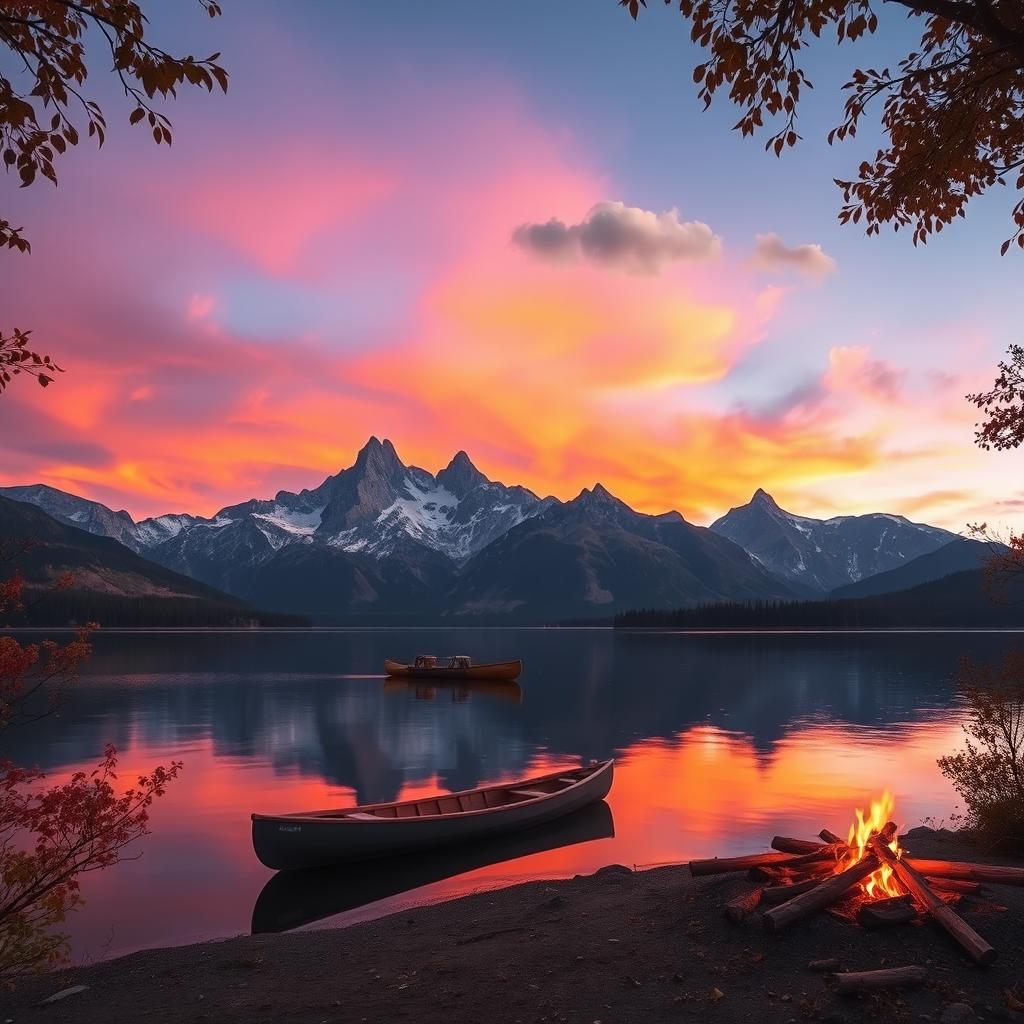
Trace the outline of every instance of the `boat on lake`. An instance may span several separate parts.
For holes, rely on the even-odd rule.
[[[522,673],[523,663],[519,659],[503,662],[474,665],[470,657],[465,655],[456,655],[449,657],[443,665],[434,655],[417,655],[412,665],[385,658],[385,671],[388,676],[433,679],[455,679],[485,681],[506,681],[515,680]]]
[[[258,859],[268,867],[279,870],[310,868],[422,850],[531,828],[556,819],[606,797],[613,781],[613,759],[580,768],[563,770],[535,778],[428,798],[280,815],[252,814],[252,842]]]
[[[253,934],[286,931],[487,867],[565,847],[614,837],[614,820],[609,805],[601,800],[552,822],[521,831],[435,849],[376,859],[361,864],[278,872],[267,881],[254,906],[251,927]]]

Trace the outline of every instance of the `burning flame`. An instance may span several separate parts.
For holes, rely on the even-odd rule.
[[[845,860],[838,866],[841,871],[857,862],[868,852],[867,844],[873,834],[881,832],[889,821],[894,820],[895,801],[891,793],[885,790],[879,800],[872,801],[868,814],[858,807],[855,812],[857,821],[850,827],[847,840],[849,851]],[[868,900],[878,900],[902,895],[902,891],[895,882],[892,869],[888,864],[884,864],[860,883],[861,892]],[[898,857],[902,853],[895,836],[888,846]]]

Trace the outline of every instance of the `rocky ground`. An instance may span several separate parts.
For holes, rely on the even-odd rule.
[[[637,872],[613,865],[585,878],[526,884],[398,914],[344,929],[242,937],[186,947],[146,951],[87,968],[23,982],[0,998],[0,1023],[29,1024],[178,1024],[182,1022],[309,1022],[487,1024],[618,1024],[697,1020],[713,1022],[905,1022],[1024,1021],[1017,998],[1024,1000],[1024,888],[991,887],[987,900],[964,900],[959,912],[999,950],[999,960],[990,968],[976,968],[944,934],[928,921],[876,933],[821,913],[782,934],[768,934],[756,914],[738,926],[723,918],[722,903],[750,883],[734,875],[694,880],[684,866]],[[810,961],[835,956],[846,971],[915,964],[928,969],[927,985],[914,991],[839,998],[828,975],[808,968]],[[908,843],[915,856],[1008,862],[939,836],[925,836]]]

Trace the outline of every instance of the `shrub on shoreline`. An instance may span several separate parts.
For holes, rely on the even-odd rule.
[[[968,718],[963,728],[966,735],[963,748],[955,753],[938,759],[939,770],[951,781],[964,802],[967,811],[961,824],[986,843],[1024,848],[1024,651],[1009,651],[996,666],[964,659],[957,679],[967,700]]]

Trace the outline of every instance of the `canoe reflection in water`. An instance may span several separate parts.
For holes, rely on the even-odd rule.
[[[602,800],[554,821],[525,831],[428,851],[384,858],[359,864],[350,864],[334,868],[282,871],[271,877],[257,898],[252,917],[252,933],[283,932],[440,881],[503,862],[572,845],[614,837],[614,822],[610,806]]]
[[[479,681],[427,682],[410,678],[388,677],[383,684],[385,693],[391,694],[408,693],[414,694],[416,700],[434,700],[441,694],[449,695],[453,703],[465,703],[474,695],[482,695],[513,703],[523,703],[523,690],[517,681]]]

